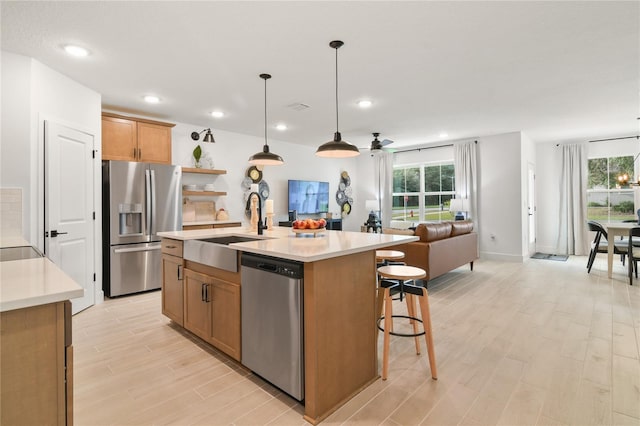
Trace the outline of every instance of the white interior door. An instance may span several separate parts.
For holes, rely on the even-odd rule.
[[[45,121],[45,255],[84,288],[84,296],[72,300],[72,313],[76,313],[94,304],[95,297],[94,276],[95,269],[94,262],[94,189],[93,181],[95,161],[92,157],[94,142],[94,136],[51,121]]]
[[[529,255],[535,254],[536,250],[536,215],[535,192],[535,172],[533,164],[529,163],[528,166],[528,197],[527,201],[528,221],[528,247]]]

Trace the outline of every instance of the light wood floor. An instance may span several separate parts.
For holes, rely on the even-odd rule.
[[[412,338],[393,338],[389,380],[375,382],[324,421],[322,425],[345,424],[376,425],[495,425],[640,425],[640,281],[629,287],[623,266],[616,260],[613,280],[606,277],[606,256],[599,255],[590,274],[586,272],[586,257],[572,257],[566,262],[533,259],[524,264],[478,261],[472,273],[466,266],[429,283],[439,381],[431,381],[423,342],[423,355],[415,356]],[[173,324],[160,314],[160,292],[108,300],[73,317],[75,357],[75,425],[195,424],[210,425],[302,425],[303,406]],[[394,312],[404,308],[395,301]]]

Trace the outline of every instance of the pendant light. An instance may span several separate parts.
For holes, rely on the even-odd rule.
[[[265,120],[265,143],[263,147],[263,151],[257,153],[253,155],[249,158],[249,162],[254,165],[282,165],[284,162],[282,158],[278,155],[270,152],[269,147],[267,141],[267,95],[266,86],[267,80],[271,78],[271,75],[267,74],[260,74],[259,78],[262,78],[265,82],[265,114],[264,112]]]
[[[360,153],[357,147],[343,140],[339,131],[338,96],[338,50],[344,43],[338,40],[336,40],[329,43],[331,48],[335,49],[336,53],[336,130],[333,140],[325,143],[317,148],[316,155],[321,157],[338,158],[344,158],[358,156]]]

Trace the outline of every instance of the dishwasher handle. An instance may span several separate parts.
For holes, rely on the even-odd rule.
[[[255,266],[257,266],[257,269],[266,270],[264,271],[274,272],[274,273],[278,271],[278,269],[277,265],[272,264],[268,263],[259,263]]]

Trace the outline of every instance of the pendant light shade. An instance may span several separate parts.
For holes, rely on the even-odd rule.
[[[316,155],[321,157],[338,158],[344,158],[358,156],[360,153],[357,147],[342,139],[339,129],[338,98],[338,49],[345,44],[342,41],[336,40],[331,42],[330,43],[330,47],[336,50],[336,105],[336,131],[333,140],[323,144],[316,150]]]
[[[265,83],[265,143],[262,152],[259,152],[253,155],[249,158],[249,163],[256,165],[282,165],[284,162],[282,158],[278,155],[270,152],[269,147],[267,141],[267,99],[266,84],[267,80],[271,78],[271,75],[267,74],[260,74],[259,77],[263,79]]]

